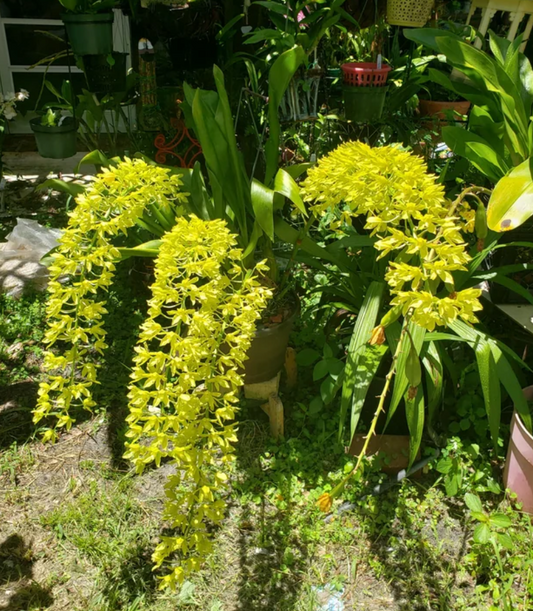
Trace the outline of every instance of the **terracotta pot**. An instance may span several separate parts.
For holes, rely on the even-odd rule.
[[[419,100],[419,109],[421,117],[432,117],[444,121],[448,121],[449,111],[454,111],[461,115],[466,115],[470,109],[471,103],[468,101],[464,100],[452,102],[434,101],[430,100]]]
[[[503,478],[505,486],[517,495],[518,500],[523,506],[523,510],[528,513],[533,514],[533,437],[526,428],[520,416],[515,412],[511,424],[511,434]],[[525,396],[528,391],[532,391],[533,387],[524,390]]]
[[[407,469],[408,463],[410,437],[407,435],[399,435],[379,434],[372,437],[367,450],[367,455],[371,456],[375,454],[382,455],[383,458],[381,471],[390,475],[395,475],[402,470]],[[366,437],[366,433],[356,433],[353,438],[348,453],[354,456],[358,456],[362,450]],[[421,456],[419,451],[417,459]]]

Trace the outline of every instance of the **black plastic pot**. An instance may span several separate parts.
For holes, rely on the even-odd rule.
[[[74,54],[79,55],[95,55],[102,54],[107,55],[113,51],[113,33],[112,28],[115,14],[111,13],[83,14],[66,14],[62,15],[62,20],[66,27],[67,32]]]
[[[369,123],[379,120],[382,116],[386,95],[388,90],[388,86],[369,87],[343,86],[343,93],[346,119],[360,123]]]
[[[110,65],[107,59],[109,55],[88,55],[83,57],[83,62],[89,88],[90,91],[96,93],[105,93],[122,92],[126,91],[127,86],[126,61],[128,53],[113,52],[112,56],[114,60],[114,64]]]
[[[77,151],[77,125],[75,121],[72,117],[67,117],[60,126],[51,127],[41,125],[41,118],[35,118],[30,120],[30,126],[35,135],[38,152],[43,158],[63,159],[71,157],[75,155]]]
[[[283,368],[285,360],[285,355],[294,322],[300,311],[299,301],[296,301],[292,314],[282,322],[270,327],[259,327],[256,331],[254,338],[248,351],[248,359],[244,364],[244,378],[246,384],[254,384],[268,381],[275,377]]]

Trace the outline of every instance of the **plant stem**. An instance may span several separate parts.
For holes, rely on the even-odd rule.
[[[301,247],[302,241],[305,237],[310,227],[314,220],[313,214],[309,214],[309,216],[305,224],[301,230],[296,241],[290,258],[288,262],[281,280],[280,285],[280,289],[282,289],[287,281],[289,277],[291,269],[294,265],[295,258],[297,254]]]

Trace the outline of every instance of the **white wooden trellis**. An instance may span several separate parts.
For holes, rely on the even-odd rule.
[[[511,41],[515,39],[519,27],[526,14],[528,18],[527,24],[524,33],[524,40],[520,48],[522,52],[524,51],[529,37],[533,28],[533,0],[472,0],[470,9],[466,23],[469,24],[473,15],[477,9],[481,9],[482,14],[479,31],[484,39],[489,28],[491,20],[498,11],[508,12],[511,22],[511,26],[509,30],[507,38]],[[474,44],[479,49],[482,43],[481,39],[477,38]]]

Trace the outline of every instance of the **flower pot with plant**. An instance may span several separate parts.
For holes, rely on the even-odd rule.
[[[73,51],[77,55],[87,55],[110,54],[113,50],[113,33],[112,29],[114,18],[112,10],[116,4],[116,0],[59,0],[63,7],[70,11],[62,16]]]
[[[75,119],[71,116],[62,115],[61,111],[50,108],[42,117],[36,117],[30,121],[31,128],[35,135],[38,151],[41,156],[46,158],[61,159],[72,157],[77,153],[77,125]]]
[[[419,108],[420,116],[429,119],[438,121],[442,125],[453,123],[457,121],[463,121],[469,110],[471,105],[469,101],[462,99],[460,96],[436,83],[432,83],[424,86],[419,95]]]
[[[517,495],[517,499],[522,505],[524,511],[533,514],[533,431],[528,428],[516,410],[512,417],[510,438],[503,479],[505,486]],[[529,386],[522,391],[530,406],[533,401],[533,386]]]
[[[90,91],[96,93],[108,93],[123,92],[127,90],[127,76],[126,67],[127,53],[114,52],[107,55],[87,55],[83,57],[83,65]]]
[[[360,123],[367,123],[381,119],[388,88],[386,84],[390,66],[383,66],[378,63],[370,62],[353,62],[343,64],[341,68],[343,73],[343,94],[346,119]]]

